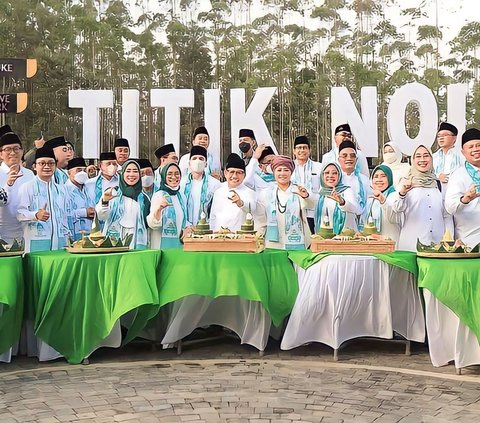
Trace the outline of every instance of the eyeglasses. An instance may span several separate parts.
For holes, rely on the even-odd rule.
[[[43,168],[48,166],[49,167],[54,167],[56,163],[53,161],[49,161],[51,162],[36,162],[36,166],[37,165]]]
[[[12,152],[17,153],[23,150],[22,147],[6,147],[1,150],[2,151],[6,153],[9,154]]]

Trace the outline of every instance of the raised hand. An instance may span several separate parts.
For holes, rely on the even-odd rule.
[[[295,191],[293,191],[293,193],[299,196],[304,199],[308,198],[309,197],[309,193],[307,189],[299,185],[297,185],[297,190]]]
[[[399,189],[399,194],[401,194],[403,196],[413,188],[412,181],[408,179],[403,179],[402,182],[402,186],[400,190]]]
[[[20,171],[20,165],[12,165],[10,168],[9,172],[7,174],[7,179],[6,181],[7,185],[11,187],[15,183],[18,178],[23,176],[23,175]]]
[[[371,197],[377,200],[382,204],[386,201],[386,199],[382,192],[379,190],[375,189],[373,190],[373,194]]]
[[[36,212],[35,216],[37,220],[46,222],[50,217],[50,213],[47,210],[47,202],[43,207]]]
[[[473,200],[479,197],[480,197],[480,185],[472,184],[469,188],[461,198],[461,202],[465,203],[463,204],[467,204],[469,203]]]
[[[266,146],[265,144],[259,144],[254,152],[254,157],[258,160],[259,160],[262,153],[265,150]]]

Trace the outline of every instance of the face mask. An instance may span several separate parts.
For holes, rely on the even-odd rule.
[[[190,160],[190,168],[192,172],[199,173],[203,172],[206,166],[206,162],[199,159],[193,159],[195,160]]]
[[[142,186],[145,187],[150,187],[154,182],[154,176],[150,175],[146,175],[142,176]]]
[[[384,161],[388,164],[391,164],[395,162],[396,160],[396,153],[392,152],[388,153],[384,153],[383,156]]]
[[[79,184],[83,185],[88,179],[88,174],[84,171],[80,171],[74,175],[74,180]]]
[[[111,165],[107,166],[105,173],[108,176],[114,176],[117,171],[117,166],[113,164],[109,164]]]
[[[242,142],[239,144],[239,148],[242,153],[247,153],[250,149],[251,146],[250,143],[246,142]]]

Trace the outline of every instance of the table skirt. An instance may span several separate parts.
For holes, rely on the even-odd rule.
[[[190,295],[167,305],[168,310],[167,325],[166,331],[161,343],[166,347],[170,346],[189,335],[197,328],[212,325],[218,325],[230,329],[238,335],[242,344],[245,343],[253,346],[263,352],[267,344],[272,321],[261,302],[246,300],[238,296],[223,296],[214,298],[196,295]]]
[[[428,337],[430,358],[433,366],[438,367],[446,365],[453,360],[456,368],[460,368],[476,364],[480,364],[480,345],[475,333],[462,323],[456,314],[432,295],[428,289],[423,289],[423,295],[425,300],[426,316],[426,324]]]
[[[306,269],[296,266],[299,284],[299,293],[287,325],[281,345],[282,350],[288,350],[310,342],[321,342],[337,350],[344,341],[359,337],[375,337],[391,339],[395,331],[409,340],[423,342],[425,338],[425,323],[420,295],[413,275],[405,270],[387,264],[372,256],[349,256],[331,255]]]

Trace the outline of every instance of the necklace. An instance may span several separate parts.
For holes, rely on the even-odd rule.
[[[287,205],[286,203],[284,204],[281,203],[278,194],[278,189],[277,187],[276,194],[276,198],[277,208],[280,213],[283,214],[286,212]]]

